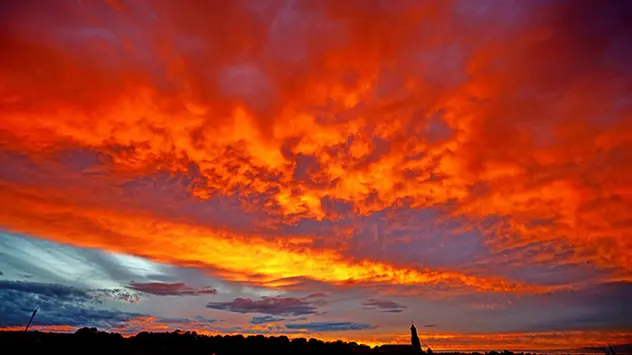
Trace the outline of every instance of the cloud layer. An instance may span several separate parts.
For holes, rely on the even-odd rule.
[[[210,295],[214,295],[218,291],[210,287],[196,288],[187,285],[183,283],[159,283],[155,282],[151,283],[147,283],[131,282],[128,287],[140,292],[153,295],[162,296],[189,296]]]
[[[383,312],[392,313],[399,313],[405,310],[406,306],[401,305],[396,302],[383,299],[371,299],[364,302],[363,304],[366,308],[371,309],[377,309]]]
[[[620,301],[602,305],[586,302],[592,290],[627,293],[632,277],[632,133],[631,5],[626,1],[562,0],[508,3],[491,1],[269,1],[239,0],[219,5],[205,1],[113,1],[65,2],[27,0],[0,4],[0,58],[0,230],[78,250],[71,262],[63,252],[42,252],[35,242],[0,242],[4,294],[25,293],[28,299],[77,304],[123,300],[149,311],[189,302],[183,316],[170,314],[156,318],[187,319],[198,310],[225,310],[244,317],[229,327],[262,326],[289,316],[305,315],[311,318],[284,330],[313,331],[346,327],[368,338],[391,329],[364,318],[378,310],[402,322],[408,312],[430,313],[443,301],[443,317],[427,320],[451,331],[467,332],[484,326],[498,333],[499,309],[522,332],[553,331],[623,331],[624,325],[616,316]],[[26,274],[45,282],[90,282],[90,296],[69,288],[22,283]],[[447,313],[466,311],[470,328],[464,329]],[[91,264],[85,270],[99,270],[99,277],[70,272],[79,263]],[[322,312],[344,313],[348,306],[356,310],[339,319],[319,319]],[[327,292],[327,304],[305,294]],[[560,301],[571,294],[580,300],[572,307]],[[114,307],[110,324],[125,320]],[[535,303],[549,297],[556,306],[540,307]],[[479,311],[489,318],[487,325],[477,325]],[[607,308],[610,320],[593,314]],[[567,323],[554,325],[551,314]],[[152,327],[155,321],[135,321]]]
[[[271,315],[282,315],[295,316],[312,314],[316,313],[318,306],[323,304],[322,300],[312,300],[308,298],[274,297],[263,297],[257,300],[245,298],[235,298],[234,300],[226,302],[209,302],[206,307],[219,310],[224,310],[241,313],[261,313]]]
[[[345,331],[352,330],[361,330],[373,328],[371,325],[359,323],[347,322],[313,322],[309,323],[296,323],[286,324],[287,329],[294,329],[311,331],[318,332]]]
[[[34,325],[91,326],[106,328],[113,328],[122,327],[128,322],[141,315],[133,313],[128,313],[95,306],[91,290],[84,290],[57,284],[50,284],[0,280],[0,327],[25,326],[34,310],[38,309],[37,317],[33,321]],[[110,290],[115,295],[121,291]]]

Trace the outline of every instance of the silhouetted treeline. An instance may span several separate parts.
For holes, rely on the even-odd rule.
[[[68,355],[75,354],[88,355],[97,354],[118,355],[133,354],[170,355],[174,354],[191,355],[286,355],[306,355],[381,354],[416,354],[411,347],[403,346],[370,348],[369,346],[339,341],[333,342],[324,342],[320,340],[299,338],[291,339],[285,336],[262,336],[223,335],[210,336],[200,335],[193,332],[176,332],[154,333],[143,332],[131,337],[125,338],[116,333],[101,332],[94,328],[83,328],[72,334],[33,332],[0,332],[0,354],[59,354]],[[496,353],[492,352],[486,355],[513,355],[511,352]]]

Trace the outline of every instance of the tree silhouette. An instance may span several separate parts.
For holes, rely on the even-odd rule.
[[[100,331],[95,328],[81,328],[73,334],[45,333],[36,331],[26,332],[22,331],[0,332],[0,354],[37,354],[60,353],[66,355],[82,354],[117,355],[169,355],[173,354],[194,355],[251,355],[314,355],[407,354],[420,353],[410,345],[394,345],[371,348],[357,343],[340,341],[328,342],[317,339],[294,338],[290,340],[287,336],[270,336],[256,335],[244,337],[243,335],[223,335],[208,336],[189,331],[176,331],[159,333],[143,332],[131,337],[125,338],[119,334]],[[513,352],[505,351],[501,353],[490,352],[485,355],[513,355]],[[429,347],[426,353],[434,354]]]

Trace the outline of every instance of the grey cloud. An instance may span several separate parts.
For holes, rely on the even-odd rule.
[[[115,290],[99,289],[93,290],[76,288],[58,284],[50,284],[22,281],[0,281],[0,327],[11,326],[22,326],[26,324],[35,308],[40,308],[33,322],[33,325],[60,325],[82,327],[95,327],[105,330],[122,327],[128,327],[133,319],[148,316],[144,314],[95,307],[95,304],[104,299],[120,299],[127,300],[135,295],[125,290]],[[199,316],[191,318],[156,318],[157,322],[173,326],[187,327],[187,325],[202,326],[213,323],[219,320]]]
[[[96,289],[88,292],[89,295],[95,300],[100,302],[104,300],[113,300],[122,301],[130,303],[136,303],[140,301],[140,296],[137,294],[124,289]]]
[[[122,289],[104,289],[86,290],[59,284],[19,281],[14,281],[4,280],[0,282],[0,291],[6,293],[10,292],[31,294],[40,297],[44,297],[53,298],[64,301],[91,302],[101,302],[104,300],[118,300],[133,303],[138,302],[139,296]]]
[[[42,280],[64,284],[75,283],[79,285],[85,280],[102,280],[109,283],[126,283],[130,280],[136,280],[144,278],[148,274],[158,274],[170,271],[174,269],[160,264],[147,262],[145,267],[135,267],[121,261],[121,255],[108,253],[100,250],[75,247],[41,239],[31,238],[24,236],[4,233],[0,228],[0,266],[5,272],[9,271],[17,277],[25,277],[21,274],[33,275],[33,280]],[[78,265],[76,270],[61,271],[57,265],[62,264]],[[47,255],[43,259],[41,255]]]
[[[387,313],[400,313],[407,307],[397,303],[393,301],[387,300],[373,299],[369,299],[362,304],[368,309],[377,309]]]
[[[33,310],[39,306],[39,311],[33,322],[34,325],[57,325],[82,326],[92,326],[102,328],[109,328],[124,325],[131,320],[142,315],[114,310],[108,310],[93,307],[93,298],[88,290],[84,290],[57,284],[48,284],[18,281],[0,281],[0,326],[16,326],[26,324]]]
[[[64,301],[86,301],[91,299],[87,292],[80,289],[58,284],[51,284],[35,282],[13,281],[4,280],[0,282],[0,292],[6,293],[28,294],[40,297],[45,297],[58,299]]]
[[[259,313],[271,315],[277,315],[294,316],[312,314],[316,313],[317,307],[322,304],[322,301],[314,301],[310,298],[274,297],[263,297],[258,300],[246,298],[236,298],[228,302],[211,302],[206,306],[213,309],[224,310],[239,313]]]
[[[158,296],[188,296],[211,295],[216,294],[218,291],[210,287],[197,288],[187,285],[184,283],[142,283],[132,282],[127,286],[137,291]]]
[[[251,324],[264,324],[283,321],[286,319],[284,318],[277,317],[271,316],[254,316],[250,321]]]
[[[347,322],[311,322],[309,323],[302,323],[286,324],[286,328],[296,330],[304,330],[318,332],[340,331],[373,329],[377,327],[367,324],[363,323]]]

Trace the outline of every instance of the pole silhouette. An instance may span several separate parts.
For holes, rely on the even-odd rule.
[[[38,308],[35,308],[35,309],[32,314],[32,316],[31,316],[29,321],[28,324],[27,324],[24,332],[27,332],[38,310]]]

